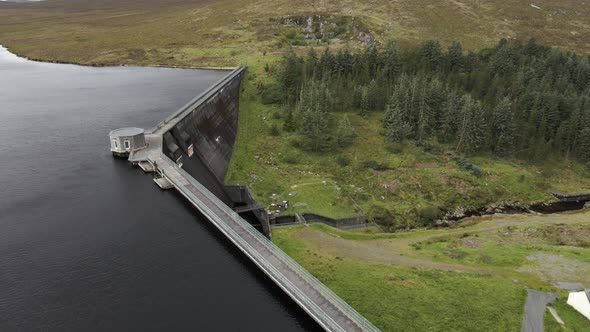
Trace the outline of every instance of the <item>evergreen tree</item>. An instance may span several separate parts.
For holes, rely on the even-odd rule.
[[[285,121],[283,125],[283,130],[287,131],[288,132],[294,132],[297,128],[295,121],[295,119],[293,115],[293,111],[292,110],[288,110],[287,113],[287,117],[286,115]]]
[[[578,154],[581,159],[587,162],[590,162],[590,127],[586,126],[580,131],[578,144],[579,144],[578,150]]]
[[[513,73],[516,67],[515,62],[514,55],[510,46],[505,43],[501,43],[498,47],[495,52],[492,56],[490,60],[489,69],[492,76],[507,76]]]
[[[465,95],[464,98],[460,116],[457,137],[456,149],[458,152],[473,153],[480,151],[486,144],[486,122],[483,110],[479,102],[472,99],[469,95]]]
[[[461,110],[463,106],[463,100],[462,95],[446,88],[447,97],[445,98],[445,102],[443,106],[443,113],[440,118],[439,127],[439,137],[442,142],[450,143],[456,140],[459,124],[458,118],[459,119],[461,114]]]
[[[284,57],[281,68],[274,73],[278,79],[277,94],[283,98],[287,109],[284,126],[285,131],[295,131],[303,137],[305,148],[321,151],[340,144],[341,122],[334,126],[331,113],[356,111],[365,116],[371,111],[386,110],[383,122],[385,136],[390,140],[413,139],[419,142],[436,138],[445,143],[454,144],[458,152],[473,153],[489,148],[497,155],[517,155],[523,158],[544,158],[549,154],[582,158],[586,154],[587,128],[590,122],[590,57],[538,45],[533,39],[523,45],[515,41],[502,40],[496,47],[464,55],[460,43],[454,42],[443,55],[439,42],[425,41],[416,52],[402,56],[394,43],[388,42],[381,51],[374,45],[367,47],[365,51],[353,54],[347,49],[341,49],[335,57],[327,47],[319,58],[311,48],[306,57],[299,57],[290,50]]]
[[[307,78],[312,78],[312,79],[316,77],[316,73],[318,62],[319,61],[315,50],[312,46],[308,49],[307,58],[305,64],[306,79]]]
[[[462,69],[464,60],[463,49],[461,43],[455,41],[449,46],[447,54],[447,61],[448,71],[458,70]]]
[[[317,104],[315,107],[311,107],[304,110],[301,115],[302,118],[301,123],[300,132],[303,138],[303,146],[307,149],[316,152],[321,152],[329,150],[332,144],[332,140],[331,123],[332,119],[330,115],[324,112],[323,112]]]
[[[439,42],[434,40],[428,40],[423,42],[420,47],[418,51],[418,55],[419,55],[421,59],[421,63],[425,65],[427,69],[433,70],[437,69],[442,64],[443,56],[442,48]]]
[[[512,102],[507,98],[503,98],[496,106],[494,110],[494,114],[492,134],[492,150],[497,154],[503,156],[509,155],[512,151],[513,147],[514,133],[514,129],[512,115]]]
[[[335,132],[335,137],[337,145],[342,148],[349,146],[357,135],[347,115],[344,115],[339,122],[337,128]]]
[[[328,47],[326,47],[319,61],[318,65],[320,69],[321,75],[321,77],[323,77],[331,75],[333,71],[334,63],[334,57]]]
[[[406,119],[406,117],[399,104],[392,98],[392,99],[387,105],[384,118],[384,132],[386,137],[391,141],[396,142],[404,140],[408,138],[412,135],[412,127]]]
[[[359,110],[359,114],[364,117],[368,116],[370,106],[368,88],[364,86],[361,90],[361,97]]]
[[[286,99],[287,104],[292,105],[294,104],[298,97],[301,85],[303,81],[303,73],[301,61],[293,51],[294,50],[290,49],[285,56],[281,80],[282,84],[283,91]]]
[[[401,59],[398,48],[394,42],[392,41],[387,43],[384,54],[384,73],[387,80],[392,81],[397,78],[401,70]]]

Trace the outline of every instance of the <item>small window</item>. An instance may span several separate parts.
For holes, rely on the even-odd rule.
[[[115,148],[118,148],[118,144],[117,139],[113,139],[113,143]]]
[[[126,149],[130,149],[130,145],[129,141],[125,140],[127,141],[124,141],[125,150]]]

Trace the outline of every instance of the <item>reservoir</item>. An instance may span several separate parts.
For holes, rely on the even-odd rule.
[[[168,330],[177,331],[304,331],[317,329],[316,324],[294,304],[174,191],[160,191],[147,175],[124,161],[113,159],[109,150],[108,132],[116,128],[130,126],[150,128],[222,77],[226,72],[144,67],[91,67],[33,62],[19,58],[0,47],[0,330],[103,331],[117,330],[130,331]]]

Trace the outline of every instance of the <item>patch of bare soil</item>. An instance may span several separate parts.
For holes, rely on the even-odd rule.
[[[432,260],[405,256],[403,251],[393,245],[393,240],[385,239],[386,240],[363,241],[348,240],[330,235],[323,232],[307,228],[303,228],[298,231],[298,237],[300,238],[317,250],[331,255],[348,257],[364,261],[416,267],[440,269],[441,270],[459,271],[483,273],[482,269],[458,264],[430,261]]]
[[[538,252],[527,257],[530,263],[519,268],[518,271],[536,274],[544,280],[553,283],[561,282],[589,284],[590,282],[590,264],[574,259],[556,255]]]
[[[466,237],[468,238],[464,238],[457,240],[457,244],[460,246],[470,248],[477,248],[481,247],[482,243],[483,242],[479,239],[470,237]]]

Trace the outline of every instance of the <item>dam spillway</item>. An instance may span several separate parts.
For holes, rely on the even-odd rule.
[[[135,164],[143,165],[144,170],[155,171],[157,184],[164,188],[174,188],[183,196],[245,255],[323,328],[328,331],[379,331],[378,329],[303,268],[231,208],[227,205],[231,195],[222,186],[236,136],[240,83],[245,71],[245,67],[238,67],[214,85],[152,129],[145,132],[145,147],[129,152],[129,161]],[[194,176],[182,168],[184,159],[197,158],[204,166],[199,169],[201,179],[210,179],[207,186],[196,180]]]

